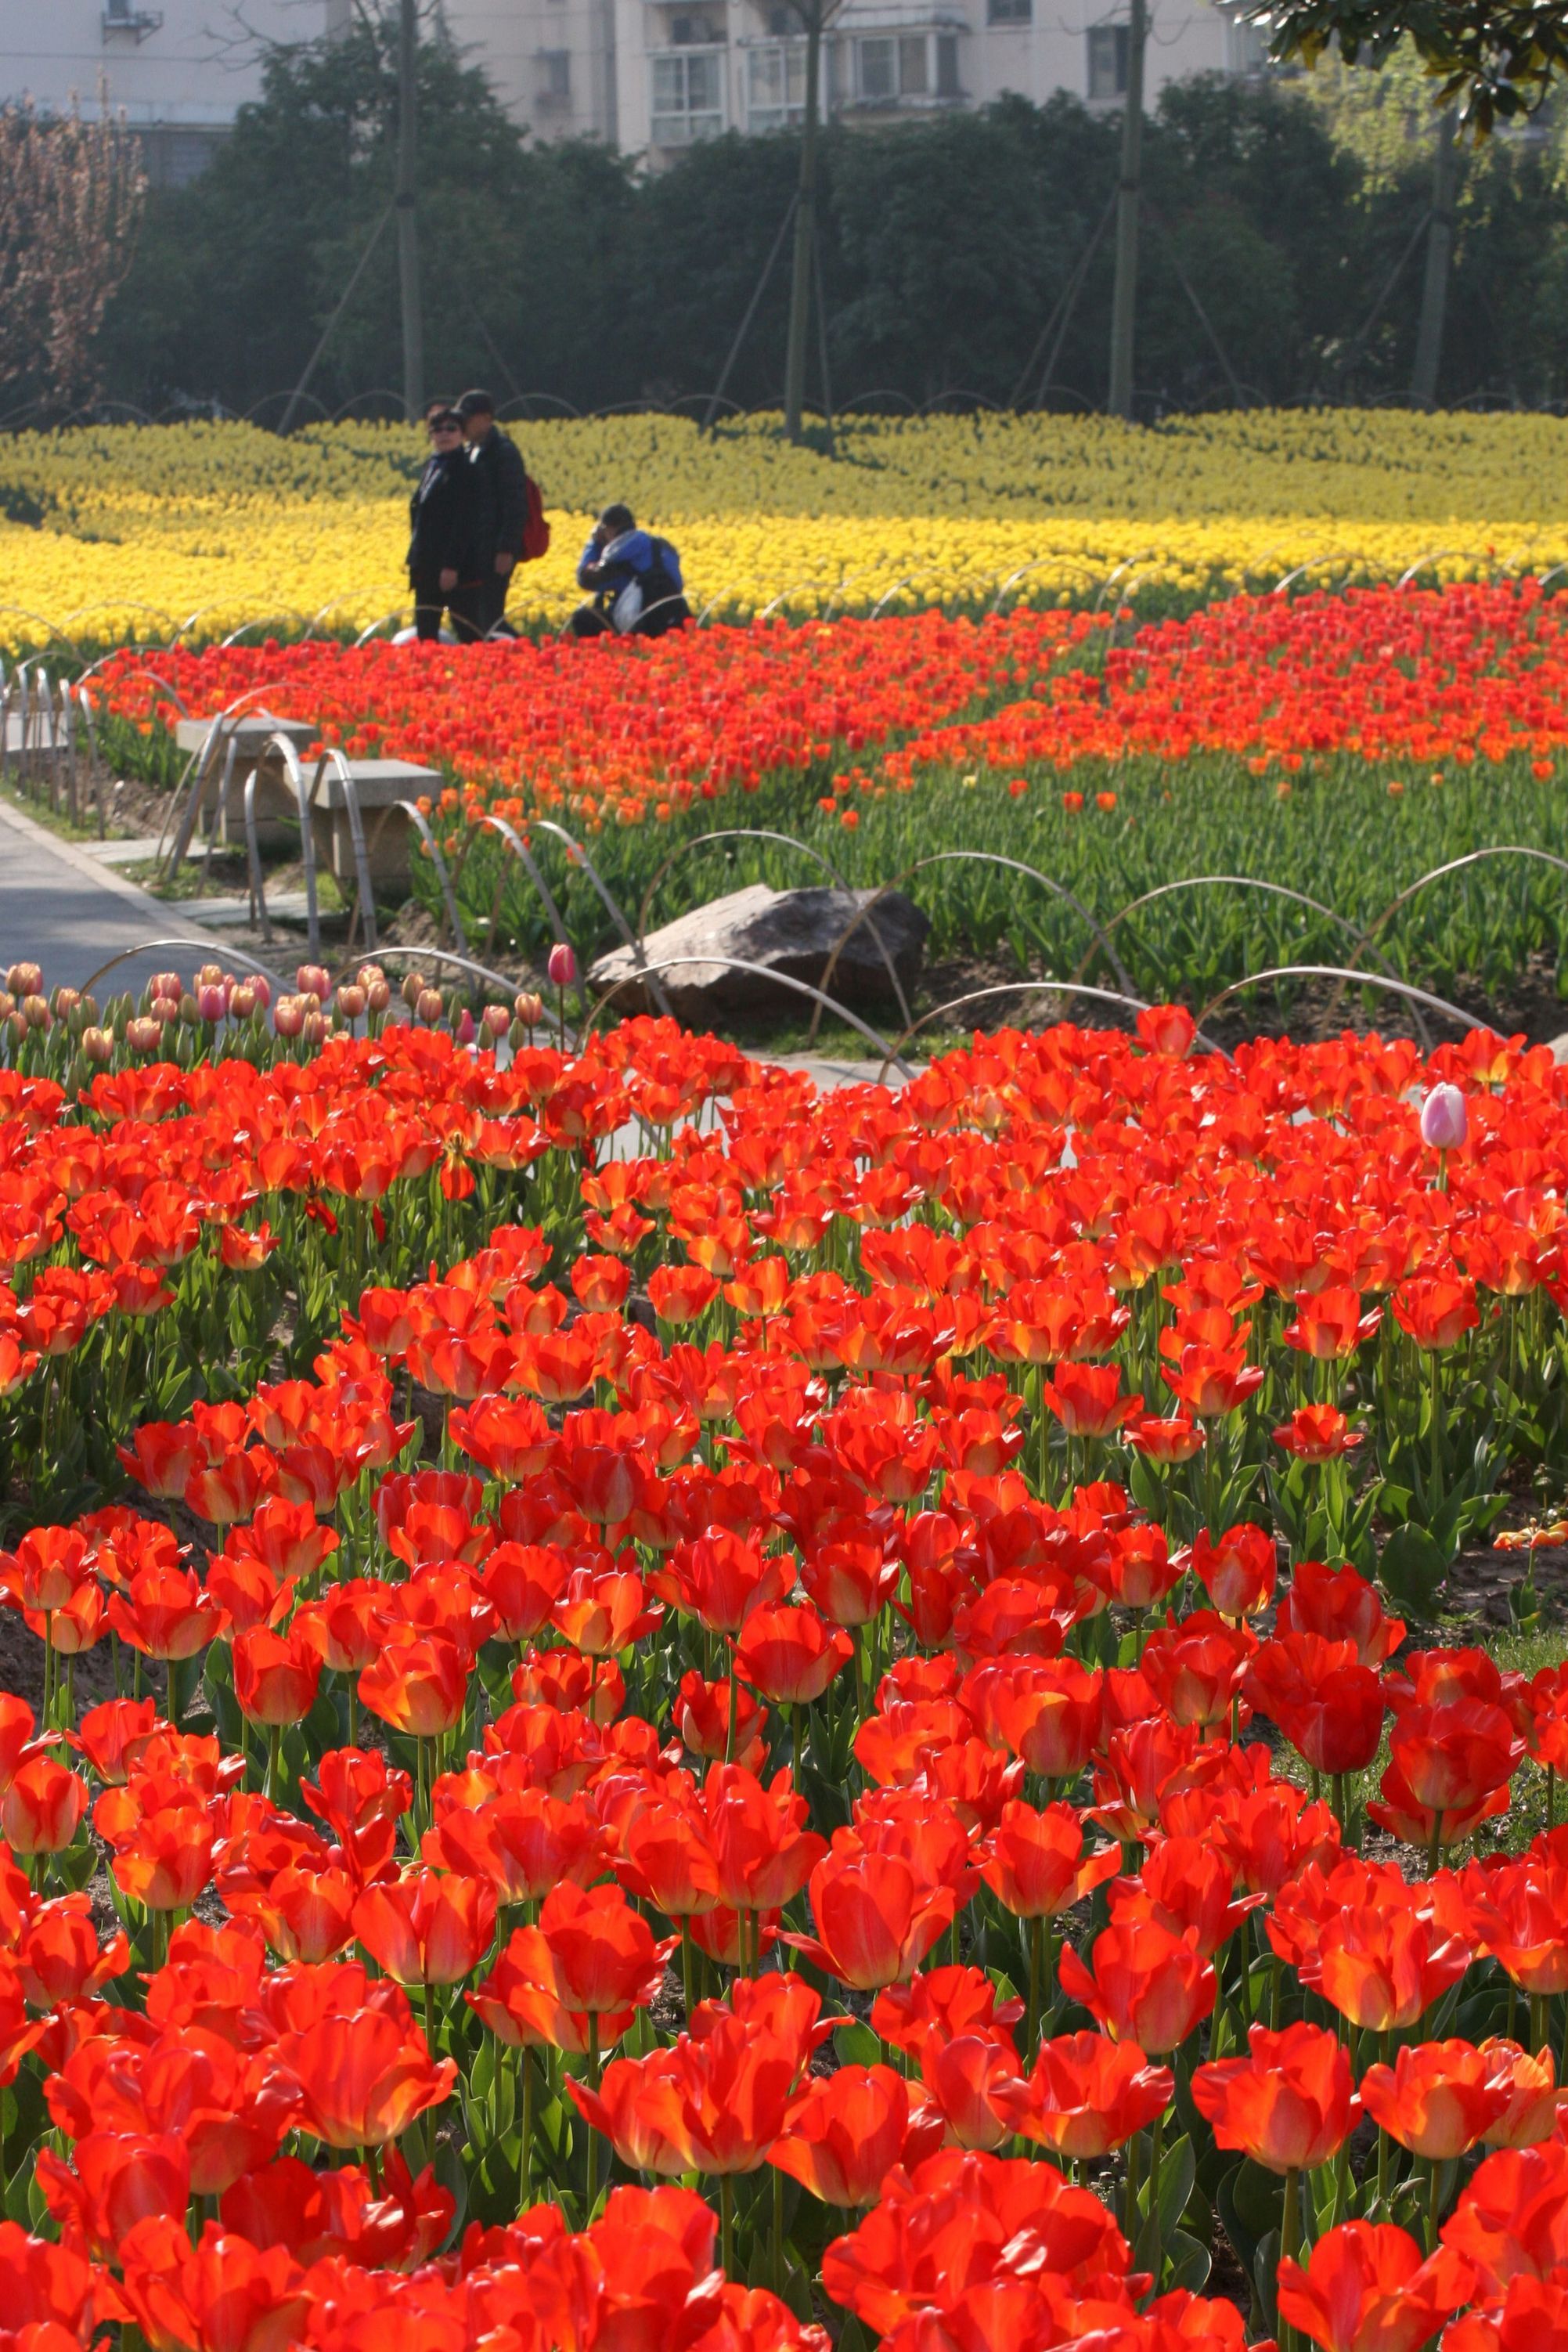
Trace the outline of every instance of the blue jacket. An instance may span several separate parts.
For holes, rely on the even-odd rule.
[[[608,592],[612,599],[634,580],[642,580],[661,561],[675,592],[685,589],[678,556],[668,540],[656,541],[651,534],[638,527],[597,550],[591,536],[580,557],[577,572],[578,586],[592,592]]]

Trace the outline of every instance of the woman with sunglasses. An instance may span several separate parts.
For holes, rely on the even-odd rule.
[[[424,416],[430,453],[410,502],[411,535],[407,562],[415,606],[415,632],[420,640],[438,638],[444,612],[450,610],[455,635],[465,642],[478,635],[470,605],[477,591],[472,555],[475,499],[461,417],[449,403],[442,401],[431,403]]]

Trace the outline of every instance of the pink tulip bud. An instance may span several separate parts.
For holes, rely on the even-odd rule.
[[[366,1010],[367,993],[363,986],[350,982],[338,991],[338,1010],[341,1018],[351,1023],[363,1015]]]
[[[203,982],[198,987],[196,994],[198,1011],[202,1021],[214,1025],[224,1017],[228,1006],[228,990],[220,982]]]
[[[264,1011],[271,1005],[271,992],[270,984],[264,976],[256,975],[246,983],[252,992],[256,1004]]]
[[[484,1008],[481,1017],[482,1024],[489,1036],[497,1042],[507,1034],[512,1016],[505,1006],[492,1003]]]
[[[1445,1152],[1463,1147],[1468,1132],[1468,1116],[1465,1097],[1459,1088],[1450,1084],[1438,1084],[1427,1097],[1420,1113],[1420,1130],[1423,1141],[1431,1149]]]
[[[42,994],[43,974],[40,967],[32,962],[18,962],[9,967],[5,984],[8,992],[21,1000]]]
[[[302,963],[297,971],[297,986],[301,994],[315,995],[319,1004],[325,1004],[331,992],[330,977],[324,967]]]
[[[547,967],[549,979],[555,987],[563,988],[571,984],[577,977],[577,964],[573,949],[567,942],[558,942],[551,948]]]
[[[303,1000],[297,996],[281,996],[276,1008],[275,1022],[277,1035],[291,1040],[299,1036],[304,1024],[306,1009]]]
[[[152,974],[149,983],[149,994],[152,999],[172,998],[177,1003],[183,992],[183,983],[178,973],[166,971]]]
[[[147,1054],[155,1052],[160,1049],[162,1035],[162,1023],[150,1016],[137,1016],[130,1019],[126,1028],[126,1044],[133,1054]]]
[[[254,984],[246,982],[236,984],[230,996],[229,1008],[232,1017],[240,1022],[249,1019],[256,1009],[257,996]]]
[[[517,1020],[530,1029],[538,1026],[542,1019],[543,1012],[542,1001],[537,993],[526,991],[515,999],[514,1010]]]
[[[302,1026],[302,1034],[305,1044],[314,1050],[325,1043],[332,1029],[331,1017],[322,1011],[318,1010],[306,1013]]]
[[[473,1044],[476,1034],[476,1027],[471,1009],[465,1005],[457,1025],[456,1037],[460,1045],[466,1047]]]

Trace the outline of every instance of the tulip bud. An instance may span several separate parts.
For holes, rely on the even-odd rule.
[[[421,991],[413,1006],[416,1020],[426,1024],[434,1024],[441,1020],[444,1008],[440,990],[425,985]]]
[[[28,1033],[28,1025],[23,1013],[17,1009],[7,1017],[6,1025],[11,1043],[15,1045],[20,1045]]]
[[[358,985],[368,992],[374,984],[385,982],[386,976],[383,970],[378,963],[367,962],[360,967],[356,976]]]
[[[161,972],[153,974],[149,983],[149,994],[151,999],[172,998],[177,1002],[183,992],[183,984],[177,972]]]
[[[156,1052],[160,1047],[162,1036],[162,1024],[151,1015],[139,1015],[129,1020],[126,1024],[125,1041],[131,1053],[141,1054]]]
[[[548,976],[552,985],[561,988],[570,985],[577,978],[577,964],[575,955],[570,944],[559,940],[551,949],[547,966]]]
[[[82,1033],[81,1043],[82,1051],[89,1061],[99,1066],[106,1066],[112,1058],[115,1042],[112,1032],[107,1028],[89,1025]]]
[[[363,986],[350,982],[340,988],[337,998],[337,1008],[341,1018],[350,1023],[363,1016],[367,1004],[367,991]]]
[[[465,1004],[462,1010],[456,1031],[457,1042],[465,1048],[473,1044],[476,1034],[476,1027],[471,1009]]]
[[[43,976],[40,966],[28,962],[18,962],[9,968],[6,977],[6,991],[16,998],[24,999],[41,994],[43,986]]]
[[[84,993],[78,999],[78,1009],[86,1024],[98,1025],[101,1018],[99,1005],[95,997],[90,993]],[[108,1017],[112,1018],[112,1008]]]
[[[376,1016],[384,1013],[390,1004],[392,992],[389,983],[383,976],[369,983],[366,989],[367,1003],[370,1012]]]
[[[492,1003],[485,1007],[481,1015],[482,1025],[492,1039],[497,1042],[507,1034],[510,1023],[511,1016],[504,1006]]]
[[[252,978],[246,984],[253,992],[256,1004],[264,1011],[269,1008],[272,1001],[270,984],[265,977],[258,975]]]
[[[538,1026],[543,1016],[542,1000],[536,992],[525,992],[515,998],[514,1010],[517,1020],[530,1029]]]
[[[257,999],[254,986],[247,982],[236,983],[229,998],[229,1011],[231,1015],[237,1023],[250,1019],[256,1008]]]
[[[1465,1097],[1459,1088],[1450,1084],[1439,1084],[1433,1088],[1425,1100],[1420,1113],[1420,1130],[1423,1141],[1428,1148],[1443,1152],[1457,1150],[1464,1144],[1468,1131],[1468,1115]]]
[[[0,1021],[8,1020],[16,1009],[16,1000],[7,991],[0,990]]]
[[[319,1009],[306,1013],[303,1022],[302,1034],[305,1044],[313,1050],[324,1044],[330,1032],[332,1024],[330,1016]]]
[[[150,1008],[150,1015],[161,1028],[176,1023],[180,1016],[180,1001],[177,997],[159,996],[152,1000]]]
[[[21,1007],[22,1017],[27,1028],[46,1033],[50,1026],[51,1017],[48,1003],[41,993],[33,991],[24,998]]]
[[[276,1010],[275,1022],[277,1035],[287,1040],[298,1038],[302,1031],[306,1010],[303,1001],[297,996],[287,995],[279,998]]]
[[[204,985],[214,985],[222,982],[225,976],[221,966],[215,963],[209,962],[201,967],[196,976],[196,984],[198,989]]]
[[[430,986],[425,975],[414,969],[411,969],[404,978],[401,992],[402,1000],[412,1012],[416,1006],[421,995]]]
[[[531,1033],[527,1025],[519,1019],[514,1019],[510,1025],[509,1035],[510,1044],[515,1051],[520,1050],[525,1047]]]
[[[79,992],[68,986],[60,986],[54,991],[50,1001],[51,1010],[57,1019],[68,1019],[79,1003]]]
[[[324,967],[302,963],[297,971],[297,986],[301,994],[314,995],[323,1005],[331,992],[330,976]]]
[[[193,1027],[201,1017],[199,1006],[194,996],[186,992],[180,999],[178,1008],[178,1019],[185,1025]]]
[[[199,1016],[204,1023],[214,1025],[223,1019],[228,1009],[228,992],[222,983],[203,981],[198,984],[196,1001]]]

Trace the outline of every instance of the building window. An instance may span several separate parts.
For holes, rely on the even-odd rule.
[[[775,130],[803,121],[806,91],[806,45],[804,40],[756,47],[747,52],[747,127],[755,131]]]
[[[1032,19],[1032,0],[988,0],[988,24],[994,26],[1029,25]]]
[[[924,35],[900,37],[899,42],[899,93],[904,96],[923,96],[927,93],[929,83],[926,38]]]
[[[1091,100],[1108,100],[1125,96],[1128,85],[1130,31],[1125,25],[1103,25],[1088,29],[1088,96]]]
[[[859,96],[867,103],[887,102],[896,97],[897,46],[893,38],[880,37],[862,38],[858,43]]]
[[[936,41],[936,95],[942,99],[956,99],[960,95],[956,36],[949,34],[937,35]]]
[[[710,50],[668,53],[653,56],[651,135],[654,144],[664,147],[682,146],[719,132],[723,128],[722,55]]]
[[[540,60],[540,76],[541,94],[558,103],[570,100],[570,53],[565,49],[543,52]]]

